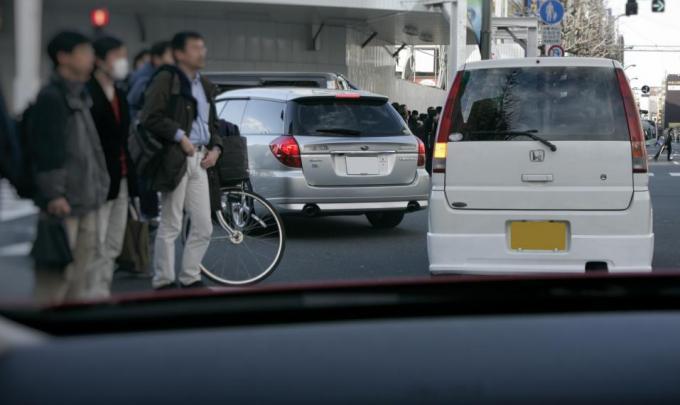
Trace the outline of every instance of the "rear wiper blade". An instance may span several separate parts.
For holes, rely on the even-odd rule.
[[[351,135],[360,135],[361,133],[360,131],[352,129],[344,128],[319,128],[314,130],[317,132],[328,133],[333,133]]]
[[[554,152],[557,150],[557,146],[548,140],[537,135],[538,130],[532,129],[533,130],[519,131],[471,131],[470,134],[479,134],[484,135],[497,134],[506,135],[505,140],[509,140],[515,137],[520,136],[526,136],[534,140],[542,143],[547,146],[550,150]]]

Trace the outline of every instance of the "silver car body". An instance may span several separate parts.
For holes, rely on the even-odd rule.
[[[406,210],[413,211],[427,207],[430,187],[430,178],[424,167],[418,167],[418,139],[409,132],[392,136],[339,136],[328,134],[321,136],[302,136],[286,133],[283,123],[287,122],[288,106],[297,99],[328,98],[346,94],[346,90],[277,87],[273,88],[256,88],[227,91],[217,97],[217,108],[219,117],[239,126],[242,135],[247,138],[251,179],[255,191],[273,203],[281,213],[302,214],[306,206],[317,206],[319,214],[363,213],[390,210]],[[270,144],[282,135],[293,135],[299,146],[302,168],[293,168],[285,165],[274,156]],[[363,157],[377,158],[379,170],[370,174],[348,171],[347,162],[360,162]],[[388,100],[384,97],[363,91],[352,91],[353,96]]]

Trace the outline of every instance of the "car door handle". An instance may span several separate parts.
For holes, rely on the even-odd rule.
[[[523,174],[522,177],[522,181],[525,182],[552,182],[553,180],[553,175],[551,174]]]

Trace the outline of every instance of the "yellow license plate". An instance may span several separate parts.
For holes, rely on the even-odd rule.
[[[562,251],[565,251],[567,247],[567,224],[564,222],[540,221],[514,221],[510,223],[510,247],[514,250]]]

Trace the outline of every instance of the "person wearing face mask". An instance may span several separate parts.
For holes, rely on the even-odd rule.
[[[126,47],[119,39],[112,37],[103,37],[96,40],[93,44],[95,55],[95,69],[88,85],[92,100],[91,113],[94,120],[105,157],[110,180],[107,201],[97,212],[98,249],[90,275],[89,290],[92,298],[105,298],[109,296],[116,258],[121,254],[128,214],[129,198],[137,196],[135,179],[127,144],[130,120],[127,96],[118,84],[126,78],[129,70]]]

